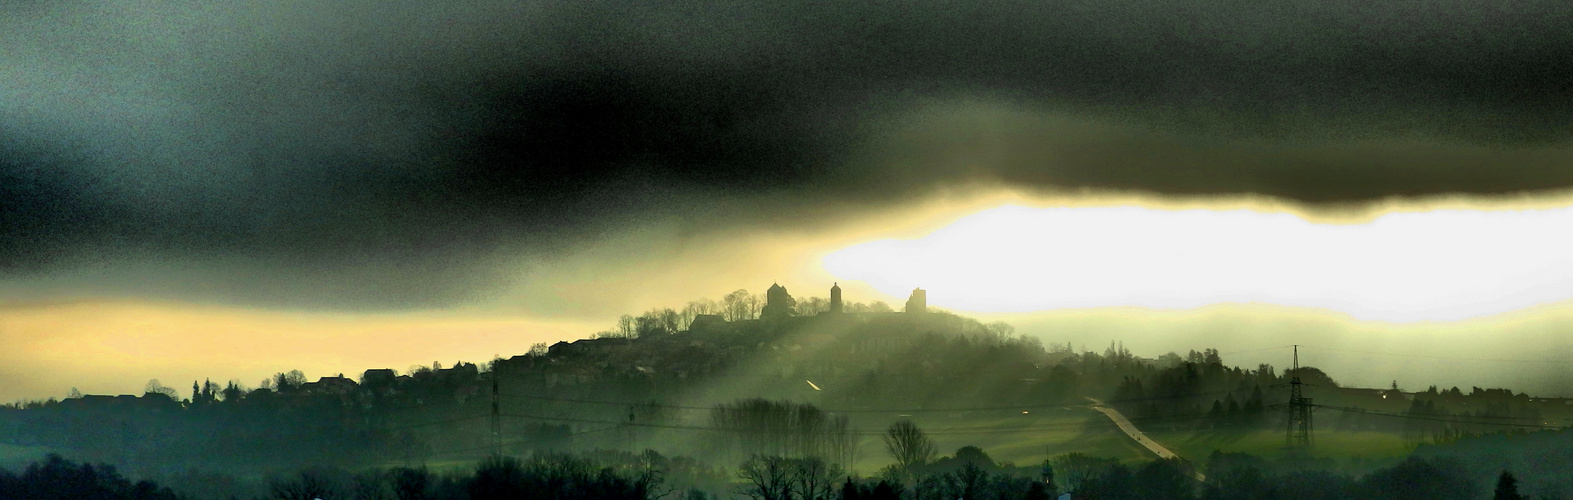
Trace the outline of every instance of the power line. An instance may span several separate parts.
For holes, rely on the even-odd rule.
[[[411,428],[422,427],[452,423],[489,417],[489,415],[472,415],[426,422],[411,424],[407,424],[389,427],[388,430],[399,430]]]
[[[560,421],[579,423],[598,423],[613,424],[608,427],[571,433],[563,437],[570,437],[598,433],[631,426],[714,432],[749,432],[749,429],[727,429],[714,427],[670,424],[639,423],[629,424],[603,420],[502,413],[504,417]],[[1055,427],[1043,427],[1050,424],[1040,424],[1030,427],[1017,427],[967,428],[960,430],[938,430],[925,433],[932,436],[957,435],[1009,432],[1026,432],[1044,430],[1057,430],[1080,427],[1114,428],[1118,425],[1105,419],[1097,422],[1064,422]],[[1155,423],[1163,421],[1181,421],[1208,417],[1202,414],[1132,419],[1133,423]],[[427,453],[428,456],[450,455],[487,450],[493,448],[492,444],[444,450]],[[854,431],[849,434],[856,436],[882,436],[885,432]],[[532,441],[532,439],[527,438],[502,442],[503,447]],[[477,415],[465,419],[483,418],[489,415]]]
[[[1527,428],[1554,429],[1568,428],[1562,425],[1515,423],[1511,422],[1466,420],[1432,417],[1419,415],[1399,414],[1378,411],[1354,407],[1324,406],[1320,407],[1346,412],[1396,418],[1477,425],[1490,425]]]
[[[490,444],[487,445],[430,452],[429,455],[447,455],[485,450],[494,446]],[[611,427],[571,433],[567,434],[561,437],[571,437],[602,432],[617,429],[623,427],[622,425],[616,425]],[[501,442],[501,446],[508,446],[530,442],[535,439],[530,438],[519,439]]]
[[[925,432],[929,435],[951,435],[1005,433],[1058,430],[1093,427],[1118,427],[1112,422],[1100,420],[1093,422],[1057,422],[1041,423],[1018,426],[1003,426],[943,428]],[[750,432],[754,430],[743,428],[731,428],[697,425],[647,423],[623,423],[610,420],[510,413],[502,413],[505,417],[577,423],[587,423],[683,430],[718,432]],[[1132,423],[1159,423],[1169,421],[1182,421],[1209,418],[1208,414],[1189,414],[1131,419]],[[883,436],[885,431],[850,430],[848,434],[860,436]]]
[[[1277,346],[1267,347],[1253,349],[1229,351],[1230,352],[1223,352],[1215,353],[1220,357],[1224,355],[1240,354],[1254,352],[1290,348],[1295,346],[1293,345],[1281,345]]]
[[[1080,405],[1066,404],[1024,404],[1007,406],[936,408],[907,408],[875,409],[863,408],[849,409],[821,408],[822,412],[834,414],[857,413],[892,413],[897,414],[914,413],[1004,411],[1015,411],[1050,408],[1060,408]],[[714,411],[718,406],[699,406],[658,403],[651,401],[641,402],[596,400],[513,394],[501,394],[502,397],[547,401],[614,406],[636,406],[699,411]],[[1217,390],[1184,395],[1131,398],[1109,401],[1115,403],[1124,403],[1148,401],[1179,400],[1210,396],[1232,394],[1238,391],[1230,390]]]
[[[1476,358],[1451,357],[1411,354],[1378,352],[1302,345],[1301,347],[1320,350],[1388,356],[1417,358],[1462,361],[1497,362],[1528,363],[1559,364],[1573,364],[1573,361],[1557,360],[1533,360],[1511,359]]]

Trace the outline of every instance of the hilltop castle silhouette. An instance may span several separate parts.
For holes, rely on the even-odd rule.
[[[778,283],[773,283],[766,293],[766,303],[761,310],[759,319],[775,319],[797,314],[795,308],[797,304],[788,292],[786,288]],[[926,299],[926,291],[915,287],[905,305],[904,312],[908,313],[919,314],[927,312]],[[830,299],[829,310],[819,314],[844,314],[844,309],[841,289],[837,281],[830,289]]]

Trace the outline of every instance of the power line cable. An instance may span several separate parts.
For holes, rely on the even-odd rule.
[[[1022,405],[979,407],[870,409],[865,408],[849,409],[821,408],[822,412],[833,414],[854,413],[914,413],[1004,411],[1015,411],[1074,406],[1080,405],[1056,404],[1024,404]],[[697,406],[648,402],[612,401],[513,394],[501,394],[502,397],[548,401],[615,406],[640,406],[683,410],[706,411],[715,410],[718,406]],[[1231,390],[1204,391],[1192,395],[1158,396],[1112,400],[1115,403],[1190,399],[1198,397],[1232,394],[1238,391]]]
[[[1020,426],[997,426],[939,429],[924,432],[929,435],[983,434],[1059,430],[1074,428],[1099,427],[1118,427],[1113,422],[1100,419],[1094,422],[1055,422],[1031,424]],[[647,423],[623,423],[609,420],[510,413],[502,413],[505,417],[578,423],[588,423],[685,430],[716,432],[751,432],[751,429],[729,428],[695,425]],[[1131,419],[1132,423],[1160,423],[1168,421],[1182,421],[1209,418],[1209,414],[1188,414]],[[850,434],[860,436],[883,436],[885,431],[851,430]]]
[[[1377,355],[1387,356],[1464,361],[1499,362],[1555,364],[1573,364],[1573,361],[1563,360],[1533,360],[1511,359],[1475,358],[1452,357],[1382,352],[1301,345],[1303,347],[1318,350]]]
[[[1353,407],[1328,406],[1324,405],[1319,407],[1352,413],[1407,419],[1478,425],[1490,425],[1527,428],[1554,429],[1561,429],[1569,427],[1562,425],[1536,424],[1466,420],[1422,416],[1418,415],[1398,414]]]
[[[1230,351],[1217,353],[1218,356],[1255,352],[1289,348],[1294,346],[1292,345],[1282,345],[1278,346],[1251,349]]]

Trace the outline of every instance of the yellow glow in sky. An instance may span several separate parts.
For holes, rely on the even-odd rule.
[[[595,330],[591,323],[449,313],[349,314],[254,310],[189,304],[107,300],[83,300],[48,303],[0,305],[0,374],[0,403],[23,398],[62,397],[73,387],[90,394],[141,394],[147,380],[155,378],[186,395],[193,380],[212,379],[220,384],[234,378],[253,388],[273,373],[300,368],[311,380],[340,373],[353,378],[370,368],[393,368],[403,372],[412,364],[430,365],[434,360],[450,366],[458,360],[484,364],[495,355],[507,357],[527,352],[532,343],[580,338]]]
[[[841,279],[862,281],[884,293],[902,297],[915,287],[927,288],[929,304],[966,311],[1012,312],[1117,306],[1180,309],[1223,303],[1262,303],[1340,311],[1362,320],[1402,322],[1459,320],[1511,311],[1573,298],[1573,239],[1564,228],[1573,227],[1573,208],[1510,211],[1446,210],[1389,213],[1360,224],[1316,224],[1289,213],[1262,213],[1245,210],[1163,210],[1140,207],[1029,207],[1010,205],[975,213],[918,239],[872,241],[833,252],[822,260],[827,271]]]

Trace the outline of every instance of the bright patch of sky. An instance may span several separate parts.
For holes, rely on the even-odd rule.
[[[971,312],[1014,312],[1113,306],[1184,309],[1222,303],[1261,303],[1336,310],[1363,320],[1402,322],[1462,320],[1573,298],[1573,208],[1520,211],[1445,210],[1388,214],[1364,224],[1314,224],[1289,213],[1195,210],[1172,211],[1135,207],[1040,208],[1005,206],[979,212],[915,240],[877,240],[836,251],[822,261],[827,271],[843,280],[860,280],[884,293],[903,298],[915,287],[926,288],[930,305]]]

